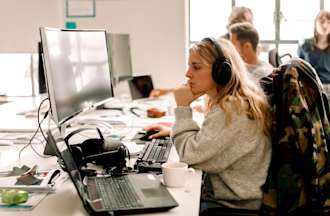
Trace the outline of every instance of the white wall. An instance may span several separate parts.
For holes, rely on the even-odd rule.
[[[66,21],[72,21],[76,22],[78,28],[101,28],[116,33],[129,33],[131,37],[131,45],[133,66],[134,74],[151,74],[156,87],[172,87],[184,81],[185,64],[186,60],[185,52],[187,44],[186,25],[186,11],[185,6],[186,0],[96,0],[96,17],[92,18],[74,18],[67,19],[65,16],[64,4],[65,0],[0,0],[1,4],[0,13],[3,17],[0,21],[2,32],[0,35],[0,52],[36,52],[36,45],[39,38],[38,28],[41,26],[62,27]]]
[[[46,26],[63,27],[63,9],[62,0],[0,0],[1,5],[0,10],[1,17],[0,22],[1,29],[0,40],[0,52],[3,53],[9,52],[10,53],[20,52],[20,53],[24,52],[28,53],[37,52],[37,43],[40,39],[39,32],[39,26]]]

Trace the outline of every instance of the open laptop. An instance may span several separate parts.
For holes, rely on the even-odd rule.
[[[131,96],[133,100],[143,98],[148,98],[150,93],[153,89],[154,88],[153,85],[152,79],[150,75],[145,75],[141,76],[134,76],[132,79],[128,80]]]
[[[76,189],[85,208],[91,215],[98,215],[108,213],[122,214],[151,212],[164,211],[172,208],[178,206],[178,204],[170,194],[168,191],[153,174],[130,174],[118,176],[109,176],[93,177],[87,176],[83,177],[80,172],[71,152],[65,142],[57,139],[54,150],[61,160],[71,179],[74,184]]]

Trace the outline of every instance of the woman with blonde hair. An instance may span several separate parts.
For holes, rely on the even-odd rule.
[[[227,39],[218,39],[206,38],[190,47],[188,67],[186,74],[187,83],[175,89],[174,94],[177,106],[175,110],[175,123],[172,130],[160,125],[152,125],[145,128],[147,130],[157,130],[158,132],[149,138],[155,138],[171,134],[175,146],[181,161],[188,163],[190,166],[205,171],[201,204],[201,214],[205,214],[214,207],[256,209],[260,208],[262,195],[261,187],[264,183],[266,178],[271,156],[271,148],[269,132],[270,126],[270,109],[262,90],[249,77],[244,63],[232,44]],[[206,117],[200,127],[193,119],[190,104],[201,95],[206,95],[208,99]]]

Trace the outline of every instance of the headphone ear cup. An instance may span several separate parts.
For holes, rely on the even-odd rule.
[[[231,64],[226,61],[223,62],[217,61],[213,64],[212,69],[212,77],[215,82],[220,85],[226,85],[229,81],[231,77]]]
[[[220,84],[219,82],[221,75],[221,70],[220,72],[221,64],[220,66],[221,62],[217,61],[215,62],[214,63],[212,67],[212,77],[215,82],[219,84]]]

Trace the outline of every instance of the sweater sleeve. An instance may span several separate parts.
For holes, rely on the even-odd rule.
[[[225,113],[219,108],[212,111],[206,116],[201,128],[198,127],[197,123],[192,120],[192,110],[187,107],[178,107],[175,111],[176,122],[175,123],[172,130],[172,137],[181,161],[188,163],[194,167],[210,173],[217,173],[227,168],[234,163],[240,158],[252,151],[256,146],[257,140],[251,140],[251,137],[245,134],[251,134],[252,127],[248,133],[244,132],[249,126],[245,128],[246,122],[246,118],[238,118],[238,121],[233,121],[234,123],[229,126],[225,126]],[[255,135],[252,139],[258,139]]]

